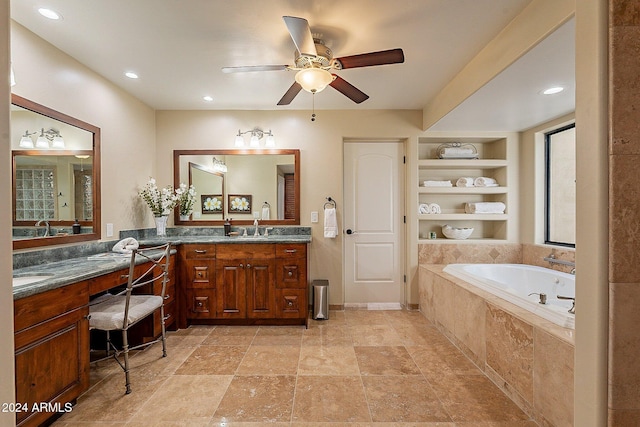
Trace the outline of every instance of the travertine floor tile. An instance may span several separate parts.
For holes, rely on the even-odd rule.
[[[206,338],[202,343],[204,345],[218,345],[249,346],[252,342],[257,332],[259,327],[255,326],[217,326]]]
[[[184,362],[176,371],[176,375],[233,375],[236,371],[242,360],[245,355],[245,346],[238,347],[234,346],[219,346],[203,345],[196,348]]]
[[[447,341],[421,346],[407,346],[407,350],[425,377],[429,380],[435,377],[440,377],[445,374],[468,375],[483,375],[483,373],[463,354],[452,344]]]
[[[247,351],[237,370],[238,375],[296,375],[297,371],[300,353],[300,346],[295,346],[277,345],[273,346],[261,345],[251,345]]]
[[[356,355],[352,346],[303,346],[301,350],[298,371],[298,375],[360,375]]]
[[[184,421],[192,419],[199,422],[204,419],[212,417],[233,377],[231,376],[201,375],[193,376],[173,375],[167,379],[163,385],[139,409],[130,421],[150,424],[159,422],[172,421]]]
[[[370,417],[367,402],[361,380],[359,376],[298,376],[292,420],[296,422],[338,422],[342,423],[353,422],[363,422],[370,421]]]
[[[322,326],[308,329],[304,334],[302,340],[302,345],[319,346],[317,345],[326,346],[352,346],[353,344],[349,327],[343,325],[337,326],[325,325],[327,326]]]
[[[279,375],[277,376],[235,376],[231,382],[224,396],[213,417],[213,422],[228,422],[232,423],[241,421],[260,422],[271,422],[290,421],[296,380],[296,376],[288,375]]]
[[[373,324],[369,325],[357,325],[349,327],[354,346],[370,346],[374,345],[391,346],[403,345],[400,337],[393,327],[387,324]]]
[[[361,375],[420,375],[421,373],[404,346],[368,346],[364,347],[358,346],[354,348],[358,363]]]

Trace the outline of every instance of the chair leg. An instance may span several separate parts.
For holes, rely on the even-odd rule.
[[[110,355],[110,351],[112,346],[110,338],[110,331],[106,331],[106,357],[109,357]]]
[[[129,350],[128,338],[126,329],[122,330],[123,347],[124,363],[124,367],[126,383],[126,394],[130,394],[132,390],[130,385],[129,364],[129,360],[128,356]]]
[[[161,323],[162,343],[162,351],[163,357],[167,357],[166,344],[166,337],[165,322],[164,303],[161,307]]]

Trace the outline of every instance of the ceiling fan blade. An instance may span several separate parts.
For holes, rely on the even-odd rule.
[[[223,73],[252,72],[259,71],[283,71],[288,69],[288,65],[260,65],[258,66],[247,66],[227,67],[223,67],[222,70]]]
[[[282,16],[294,43],[301,55],[317,56],[317,52],[311,31],[307,20],[303,18],[288,16]]]
[[[296,96],[302,89],[302,87],[299,83],[295,82],[292,85],[283,96],[277,104],[278,105],[289,105]]]
[[[340,77],[341,76],[334,75],[334,80],[330,84],[333,88],[337,90],[349,98],[357,104],[361,103],[370,97]]]
[[[399,48],[388,50],[368,53],[337,58],[335,59],[342,65],[342,69],[372,66],[400,63],[404,63],[404,57],[403,50]]]

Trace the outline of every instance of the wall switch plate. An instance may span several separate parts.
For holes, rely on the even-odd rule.
[[[318,218],[318,213],[317,211],[313,211],[312,213],[311,211],[311,223],[318,223],[319,219]]]
[[[106,226],[106,237],[112,237],[114,232],[113,229],[113,224],[111,223],[107,223]]]

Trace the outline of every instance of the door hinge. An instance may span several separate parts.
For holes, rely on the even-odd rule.
[[[407,215],[403,216],[403,223],[406,224],[406,216]]]
[[[403,164],[406,164],[406,156],[403,156]]]
[[[405,274],[403,277],[403,282],[406,283],[407,282],[407,278]]]

